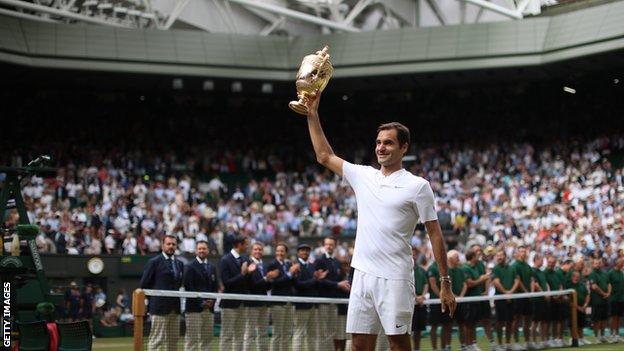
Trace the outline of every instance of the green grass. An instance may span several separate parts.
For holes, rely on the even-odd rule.
[[[98,338],[94,340],[93,347],[93,351],[133,351],[133,341],[131,337],[124,337],[120,338]],[[620,351],[624,350],[624,343],[612,344],[596,345],[594,337],[585,337],[595,344],[578,348],[567,348],[553,349],[551,350],[566,351],[574,351],[578,350],[589,351]],[[428,338],[421,343],[421,351],[431,350],[431,345]],[[479,338],[479,347],[484,351],[489,350],[485,338]],[[453,337],[452,348],[454,350],[459,350],[459,346],[457,343],[456,337]],[[217,342],[214,341],[212,350],[218,350]],[[178,351],[185,351],[181,341]]]

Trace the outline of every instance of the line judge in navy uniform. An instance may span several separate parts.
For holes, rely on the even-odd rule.
[[[269,314],[268,303],[265,301],[244,301],[245,327],[243,351],[265,351],[269,349],[268,326],[269,328]],[[249,293],[253,295],[267,295],[268,291],[272,288],[273,279],[277,277],[279,273],[278,270],[268,271],[263,262],[262,257],[264,253],[264,246],[261,242],[256,242],[252,245],[250,262],[256,266],[255,270],[249,275]]]
[[[292,350],[307,351],[319,351],[318,334],[318,325],[319,321],[317,305],[310,303],[294,303],[294,320],[293,343]],[[300,244],[297,248],[297,261],[300,265],[300,269],[295,276],[294,281],[295,295],[303,297],[318,297],[318,283],[320,279],[324,279],[327,272],[315,271],[314,265],[308,262],[309,256],[312,249],[308,244]]]
[[[249,294],[249,275],[254,272],[256,268],[256,264],[250,264],[248,256],[246,255],[248,244],[247,238],[239,235],[233,239],[233,249],[221,258],[220,263],[221,282],[224,286],[224,293],[237,294]],[[243,345],[245,321],[244,309],[241,300],[233,300],[223,299],[220,302],[221,314],[221,333],[219,342],[221,351],[239,351],[243,349]]]
[[[339,291],[350,291],[350,285],[348,281],[344,280],[341,271],[341,264],[334,256],[334,251],[337,245],[337,239],[330,236],[324,238],[323,246],[325,253],[315,261],[315,269],[323,272],[327,272],[325,278],[319,281],[319,297],[334,298],[339,297]],[[335,337],[337,336],[338,318],[337,304],[319,304],[319,328],[323,328],[322,332],[319,330],[320,350],[333,350]]]
[[[152,320],[148,346],[148,351],[176,351],[179,334],[180,299],[175,297],[165,297],[149,296],[149,312]],[[146,266],[139,286],[143,289],[172,290],[178,291],[182,285],[183,271],[184,267],[183,262],[174,257],[177,246],[177,239],[175,236],[167,235],[163,238],[162,247],[162,253],[149,260]]]
[[[290,261],[286,260],[286,256],[288,249],[284,243],[278,243],[275,248],[275,260],[271,262],[268,268],[269,271],[277,270],[280,274],[273,280],[271,294],[273,296],[290,296],[294,295],[293,284],[293,276],[297,271],[301,267],[297,264],[292,265]],[[273,332],[270,351],[285,351],[289,349],[290,333],[292,329],[292,317],[293,311],[291,305],[284,302],[270,302],[271,319],[273,323]]]
[[[213,325],[214,299],[192,298],[187,298],[185,315],[186,325],[185,351],[203,351],[208,350],[213,338]],[[216,270],[214,266],[207,261],[208,251],[208,242],[201,240],[196,243],[196,258],[185,266],[184,285],[186,291],[199,292],[217,292]]]

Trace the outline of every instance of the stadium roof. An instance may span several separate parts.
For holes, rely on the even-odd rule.
[[[424,27],[514,20],[537,15],[549,8],[560,10],[568,6],[577,8],[610,2],[606,0],[383,0],[30,0],[0,0],[0,14],[48,22],[80,23],[84,22],[98,25],[130,28],[191,29],[217,33],[277,35],[294,37],[342,32],[354,32],[393,29],[408,27]]]

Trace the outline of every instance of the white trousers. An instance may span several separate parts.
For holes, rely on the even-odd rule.
[[[201,312],[196,312],[186,313],[186,326],[185,347],[185,351],[207,351],[210,349],[210,345],[213,339],[213,330],[214,322],[213,315],[210,311],[206,310]]]
[[[220,346],[220,351],[241,351],[243,348],[243,341],[245,322],[244,308],[242,306],[237,308],[225,308],[221,309],[221,332],[219,344]]]
[[[285,351],[289,350],[291,340],[290,339],[292,330],[293,316],[293,306],[289,304],[285,305],[270,306],[272,324],[273,326],[273,332],[270,350],[273,351]]]
[[[320,345],[319,347],[321,351],[328,350],[333,350],[334,348],[333,340],[335,339],[336,335],[336,329],[338,324],[337,317],[337,306],[334,304],[319,304],[317,324]]]
[[[167,315],[151,315],[151,326],[148,344],[148,351],[176,351],[180,332],[179,314],[173,312]]]
[[[305,351],[321,351],[318,336],[319,324],[322,324],[318,316],[318,308],[312,308],[310,309],[295,309],[294,314],[294,324],[293,343],[292,350]]]
[[[243,351],[265,351],[269,349],[269,339],[268,335],[269,317],[269,312],[268,307],[264,306],[260,307],[244,307],[245,315],[245,323],[244,338]]]

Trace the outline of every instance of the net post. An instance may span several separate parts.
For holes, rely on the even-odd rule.
[[[571,345],[573,347],[578,347],[578,341],[579,337],[578,332],[578,322],[577,307],[576,309],[577,303],[577,299],[578,299],[576,291],[572,291],[571,295],[570,304],[570,324],[572,342]]]
[[[132,303],[132,307],[134,319],[134,328],[133,333],[134,347],[134,351],[142,351],[143,338],[144,320],[146,313],[145,299],[146,297],[144,291],[141,289],[137,289],[133,292]]]

